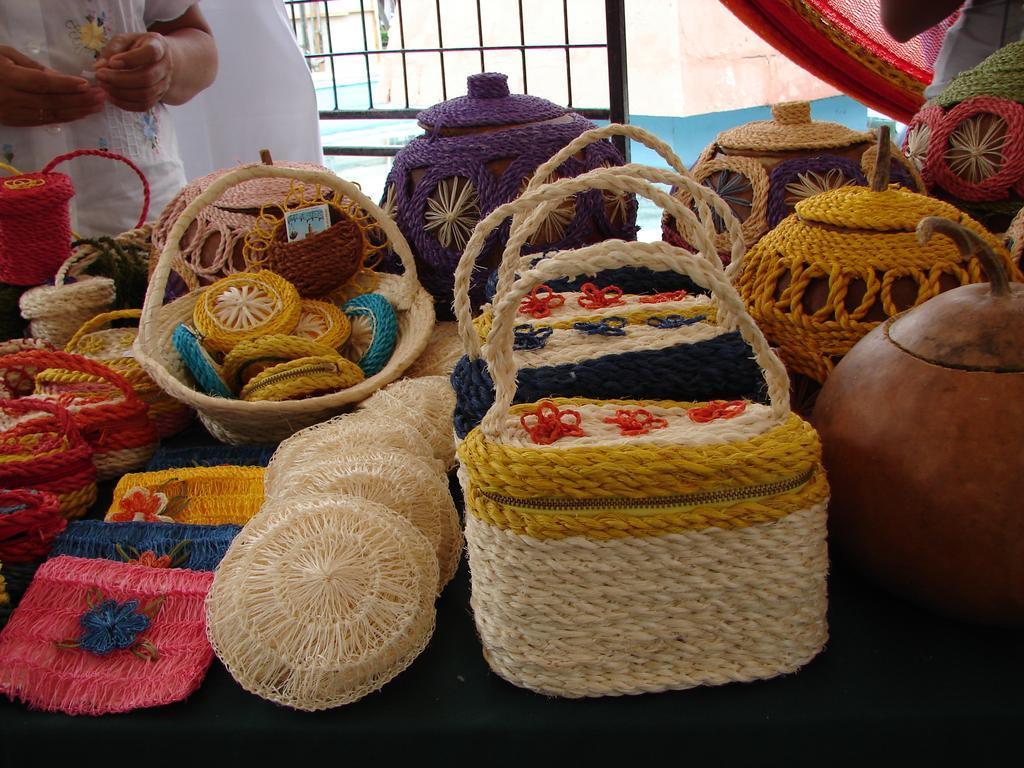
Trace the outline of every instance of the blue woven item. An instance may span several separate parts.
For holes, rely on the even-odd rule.
[[[554,396],[605,399],[664,399],[680,401],[702,401],[714,399],[746,399],[766,403],[765,381],[749,347],[736,330],[709,339],[656,350],[640,350],[602,356],[576,363],[520,369],[517,374],[517,390],[514,403],[530,403]],[[456,404],[453,418],[456,435],[461,439],[481,420],[493,401],[494,387],[483,359],[470,360],[464,355],[452,371],[451,382],[456,394]]]
[[[175,329],[172,335],[172,341],[180,357],[202,391],[209,395],[218,397],[233,398],[233,394],[229,390],[214,366],[213,362],[209,355],[203,348],[196,331],[184,323],[180,323]]]
[[[253,445],[239,446],[218,445],[214,446],[179,447],[170,448],[166,447],[158,448],[144,471],[155,471],[174,468],[224,466],[267,466],[277,446],[273,445]]]
[[[396,345],[398,333],[398,318],[391,304],[381,294],[371,293],[358,296],[350,300],[343,306],[343,310],[349,318],[364,317],[369,319],[372,329],[372,340],[367,350],[357,363],[367,378],[379,373],[388,363]]]
[[[237,525],[195,525],[155,522],[106,522],[98,520],[72,521],[55,542],[49,557],[67,555],[84,558],[124,561],[117,547],[130,553],[132,549],[140,553],[152,550],[157,557],[167,554],[182,541],[187,542],[187,558],[180,567],[201,571],[214,571],[241,527]]]

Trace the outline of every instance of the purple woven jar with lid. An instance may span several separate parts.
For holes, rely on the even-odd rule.
[[[583,132],[595,127],[594,123],[564,107],[535,96],[510,93],[506,74],[488,72],[469,76],[466,96],[447,100],[417,114],[418,122],[425,132],[396,154],[380,206],[394,217],[416,256],[420,280],[434,297],[439,318],[452,316],[454,270],[476,223],[496,207],[517,197],[540,165]],[[578,195],[553,211],[524,250],[530,252],[571,248],[610,238],[635,239],[636,199],[595,190]],[[598,141],[559,167],[554,178],[571,177],[602,166],[622,165],[622,157],[611,143]],[[497,263],[508,234],[507,225],[492,233],[474,280],[473,292],[477,303],[482,297],[484,284]]]

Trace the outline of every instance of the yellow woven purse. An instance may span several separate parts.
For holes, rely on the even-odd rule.
[[[666,244],[609,241],[546,258],[521,276],[495,304],[493,326],[483,352],[496,386],[495,402],[458,448],[466,507],[466,535],[472,578],[472,606],[487,660],[494,671],[511,682],[549,695],[584,696],[628,694],[770,677],[798,669],[821,650],[827,637],[825,511],[829,493],[814,429],[790,411],[787,374],[717,265]],[[533,287],[551,279],[628,266],[681,271],[717,296],[720,315],[732,316],[764,372],[771,403],[557,399],[512,406],[517,383],[513,347],[516,309]]]
[[[265,471],[263,467],[241,466],[213,466],[176,468],[147,472],[125,474],[115,487],[111,506],[104,518],[109,522],[171,522],[208,525],[236,524],[244,526],[259,510],[264,500],[263,481]]]

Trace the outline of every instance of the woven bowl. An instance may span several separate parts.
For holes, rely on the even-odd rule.
[[[353,184],[330,173],[265,166],[246,166],[226,174],[213,183],[184,210],[169,234],[151,280],[134,349],[137,360],[161,387],[176,399],[194,407],[210,433],[222,441],[235,444],[282,440],[298,430],[334,416],[399,377],[422,352],[429,340],[434,323],[433,301],[419,283],[413,258],[407,242],[387,215]],[[174,329],[179,323],[189,321],[201,291],[194,291],[166,305],[161,304],[172,269],[179,259],[181,237],[202,209],[213,202],[228,188],[243,181],[263,177],[293,178],[306,182],[318,183],[348,197],[375,218],[401,259],[405,270],[401,276],[381,275],[377,292],[385,295],[397,311],[399,322],[398,342],[384,370],[343,391],[301,400],[248,402],[211,397],[195,390],[171,340]]]
[[[380,688],[407,667],[425,647],[432,635],[435,619],[434,600],[438,574],[433,548],[412,524],[380,504],[353,497],[300,497],[269,504],[237,537],[218,568],[207,601],[207,633],[216,654],[242,688],[278,704],[309,711],[344,706]]]

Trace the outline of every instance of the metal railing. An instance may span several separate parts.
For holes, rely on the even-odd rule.
[[[627,77],[624,0],[608,0],[604,1],[606,38],[605,42],[570,42],[569,0],[562,0],[563,43],[527,44],[523,0],[518,0],[519,45],[488,45],[484,43],[483,18],[480,0],[475,1],[478,46],[445,47],[442,19],[443,0],[436,0],[438,45],[434,47],[406,47],[405,26],[401,0],[397,0],[393,27],[397,27],[398,46],[371,50],[366,24],[367,0],[359,0],[360,22],[362,29],[363,49],[336,50],[331,28],[329,0],[286,0],[296,37],[310,15],[323,17],[326,30],[326,51],[305,52],[306,61],[326,59],[330,69],[334,108],[320,111],[320,118],[326,120],[413,119],[420,110],[411,107],[409,95],[407,57],[416,54],[437,54],[443,99],[449,98],[444,66],[446,54],[479,52],[481,73],[486,69],[485,54],[494,51],[520,51],[524,91],[528,93],[527,52],[558,50],[564,51],[568,106],[589,119],[625,123],[628,115]],[[606,49],[609,103],[608,108],[576,107],[573,102],[571,51],[582,49]],[[395,56],[401,58],[404,108],[382,108],[375,106],[370,56]],[[339,106],[336,60],[345,57],[363,57],[368,109],[344,109]],[[323,147],[325,155],[393,156],[400,150],[399,146],[332,145]],[[628,144],[620,136],[617,144],[628,161]]]

